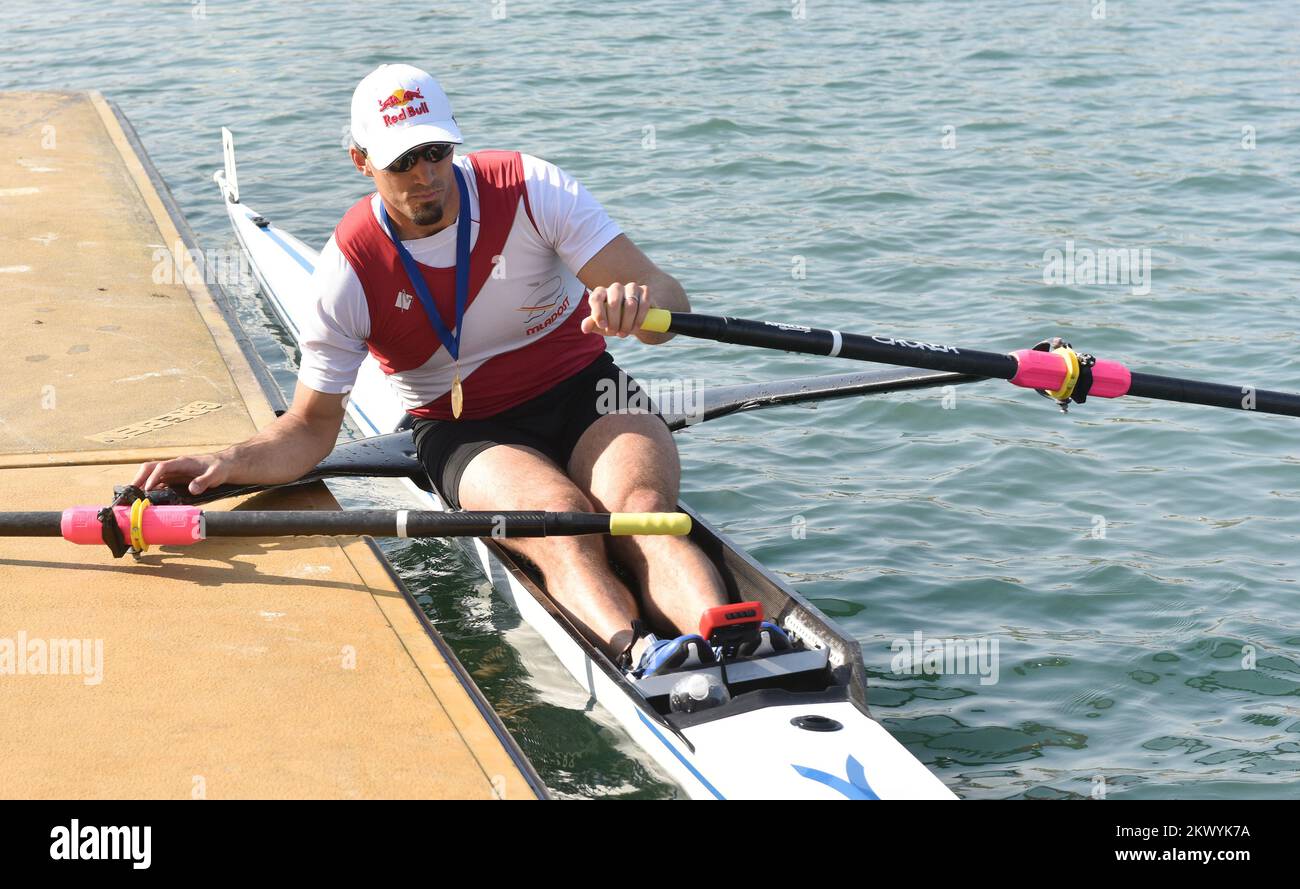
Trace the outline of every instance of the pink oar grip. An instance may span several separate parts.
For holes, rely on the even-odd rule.
[[[1093,382],[1089,395],[1108,398],[1117,398],[1127,394],[1131,385],[1131,371],[1121,363],[1108,360],[1098,359],[1092,368]]]
[[[1018,362],[1018,373],[1009,381],[1015,385],[1031,389],[1054,391],[1060,388],[1064,381],[1066,373],[1065,359],[1058,355],[1038,350],[1026,349],[1012,353]],[[1087,396],[1111,398],[1121,397],[1128,392],[1131,384],[1131,374],[1127,367],[1118,362],[1098,359],[1092,368],[1093,384]]]
[[[149,545],[189,545],[203,538],[202,510],[195,506],[151,506],[145,510],[142,525],[144,541]],[[102,528],[96,516],[102,507],[84,506],[64,510],[61,521],[61,531],[64,539],[74,543],[86,545],[103,545]],[[130,506],[116,506],[114,513],[125,540],[130,543]]]

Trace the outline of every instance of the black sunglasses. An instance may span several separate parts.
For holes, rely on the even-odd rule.
[[[389,172],[402,173],[410,171],[420,159],[426,159],[434,163],[442,162],[454,149],[454,143],[429,143],[415,148],[398,157],[384,169]]]

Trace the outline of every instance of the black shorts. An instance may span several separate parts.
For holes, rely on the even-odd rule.
[[[609,411],[611,392],[633,394],[641,391],[633,379],[617,366],[608,352],[604,352],[587,367],[537,397],[485,419],[473,420],[440,420],[416,419],[413,425],[416,448],[420,459],[443,500],[454,508],[460,508],[458,489],[463,472],[473,458],[486,449],[501,444],[526,446],[541,452],[564,471],[580,437],[598,419]],[[620,375],[627,381],[620,385]]]

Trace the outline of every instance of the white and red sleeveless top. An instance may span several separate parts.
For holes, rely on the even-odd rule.
[[[582,333],[586,292],[575,273],[621,231],[583,187],[552,164],[518,152],[484,151],[454,159],[465,175],[471,230],[469,298],[462,322],[459,365],[464,393],[463,419],[486,418],[541,394],[588,365],[605,349],[604,336]],[[318,392],[349,392],[366,352],[373,354],[409,412],[430,419],[451,419],[450,390],[455,372],[450,356],[434,331],[396,251],[378,219],[379,198],[376,193],[360,200],[347,212],[320,257],[312,281],[317,290],[316,313],[300,330],[302,353],[299,381]],[[419,265],[439,313],[448,325],[455,319],[455,224],[430,237],[402,242]]]

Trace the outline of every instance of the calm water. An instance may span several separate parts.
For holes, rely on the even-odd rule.
[[[645,250],[686,285],[699,309],[1011,350],[1052,334],[1146,370],[1285,389],[1300,388],[1295,348],[1300,225],[1300,35],[1293,2],[1108,2],[1103,19],[1095,2],[646,2],[262,3],[6,4],[0,88],[98,88],[125,109],[206,247],[233,244],[209,174],[219,163],[219,125],[238,136],[242,191],[252,205],[318,245],[367,183],[349,169],[341,147],[352,85],[380,61],[410,60],[441,76],[472,149],[509,146],[550,158],[578,176]],[[1064,416],[1035,395],[990,383],[959,389],[954,406],[935,392],[772,411],[702,426],[682,435],[686,497],[859,637],[874,676],[873,711],[962,797],[1087,797],[1103,785],[1112,797],[1296,797],[1300,791],[1299,463],[1295,420],[1148,402],[1090,402]],[[671,796],[675,791],[579,693],[542,646],[450,547],[424,542],[390,549],[403,573],[558,795]],[[641,377],[699,377],[711,385],[847,369],[843,364],[680,341],[658,349],[619,344],[617,358]],[[998,642],[998,677],[892,673],[892,641],[922,636]],[[1149,285],[1044,281],[1045,253],[1068,246],[1151,251]],[[243,312],[286,383],[291,355],[246,292]]]

